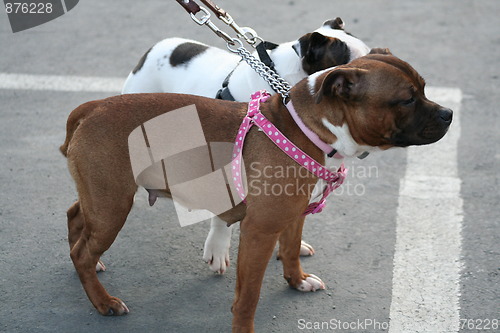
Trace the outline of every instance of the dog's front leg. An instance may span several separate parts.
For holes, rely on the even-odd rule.
[[[292,288],[296,288],[300,291],[315,291],[321,289],[325,289],[324,283],[315,275],[304,273],[300,263],[301,241],[302,230],[305,218],[303,215],[290,225],[281,233],[279,240],[280,244],[278,258],[283,262],[284,277]]]
[[[210,231],[205,242],[203,259],[208,263],[211,270],[222,275],[226,270],[226,269],[230,264],[229,252],[232,229],[233,225],[227,227],[227,223],[216,216],[212,218],[211,223]]]
[[[254,317],[260,293],[262,282],[267,265],[271,257],[279,236],[279,232],[274,232],[267,227],[272,224],[264,221],[250,218],[248,214],[241,223],[240,230],[240,238],[237,267],[237,279],[235,293],[235,297],[232,308],[233,316],[233,322],[232,329],[233,333],[241,333],[254,332]]]

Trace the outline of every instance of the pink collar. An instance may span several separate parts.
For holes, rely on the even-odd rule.
[[[296,111],[293,105],[291,100],[285,105],[294,120],[299,127],[306,136],[320,149],[329,157],[344,158],[339,154],[338,154],[337,150],[332,147],[321,139],[318,135],[307,127],[302,120]]]
[[[243,185],[241,168],[241,164],[244,142],[246,135],[253,125],[257,125],[280,149],[297,163],[305,168],[319,178],[325,180],[327,184],[324,189],[322,197],[319,202],[310,203],[303,215],[318,213],[321,212],[326,203],[326,199],[330,193],[342,184],[346,176],[347,171],[344,167],[343,163],[336,172],[332,172],[316,161],[294,144],[277,129],[260,111],[260,103],[264,103],[269,98],[270,94],[263,90],[253,94],[249,103],[247,116],[244,118],[237,135],[233,153],[232,170],[233,180],[240,198],[245,201],[246,194]],[[299,122],[304,126],[297,125],[303,130],[306,128],[309,134],[305,133],[310,139],[311,132],[320,141],[326,145],[317,135],[305,127],[302,121]],[[297,118],[299,117],[291,105],[291,107]],[[332,151],[330,146],[329,152]],[[291,111],[292,116],[295,119]]]

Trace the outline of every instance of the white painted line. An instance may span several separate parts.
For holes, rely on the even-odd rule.
[[[459,302],[460,293],[459,280],[462,267],[461,259],[461,234],[463,215],[463,201],[460,195],[461,181],[458,176],[457,159],[457,151],[461,128],[459,111],[462,97],[460,89],[450,88],[429,88],[425,90],[429,99],[454,110],[453,122],[449,131],[441,141],[429,146],[408,148],[408,161],[405,176],[401,181],[398,211],[394,263],[392,298],[390,310],[390,333],[411,332],[458,332],[460,323]]]
[[[38,90],[66,91],[77,92],[105,92],[120,93],[126,77],[122,78],[89,77],[75,76],[36,75],[7,73],[0,73],[0,89]]]

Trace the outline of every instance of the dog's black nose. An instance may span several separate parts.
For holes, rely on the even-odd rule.
[[[447,123],[451,123],[453,114],[453,111],[447,108],[442,108],[437,112],[439,112],[439,116],[443,121]]]

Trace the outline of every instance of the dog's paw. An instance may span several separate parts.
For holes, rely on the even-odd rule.
[[[230,265],[229,251],[224,254],[220,253],[219,254],[213,253],[211,257],[209,253],[204,255],[204,260],[209,264],[209,268],[213,271],[218,274],[224,274],[226,270]]]
[[[303,241],[301,241],[300,256],[311,256],[315,254],[315,251],[313,247],[309,244]]]
[[[128,308],[123,301],[118,298],[114,297],[110,297],[110,299],[104,304],[98,308],[98,310],[102,315],[109,316],[117,316],[124,315],[130,312]]]
[[[312,274],[308,274],[310,275],[303,280],[301,282],[297,288],[297,290],[304,292],[307,292],[325,289],[326,287],[323,281],[318,277]]]
[[[210,234],[205,243],[203,259],[209,264],[209,268],[213,271],[219,274],[224,274],[226,270],[230,265],[229,246],[230,248],[230,238],[224,236],[226,235],[216,235]]]
[[[100,259],[96,265],[96,272],[101,272],[106,271],[106,267],[102,261]]]
[[[216,217],[212,219],[210,231],[205,242],[203,259],[208,263],[211,270],[219,274],[224,274],[227,268],[230,264],[229,252],[232,230],[232,226],[227,226],[227,223]]]

